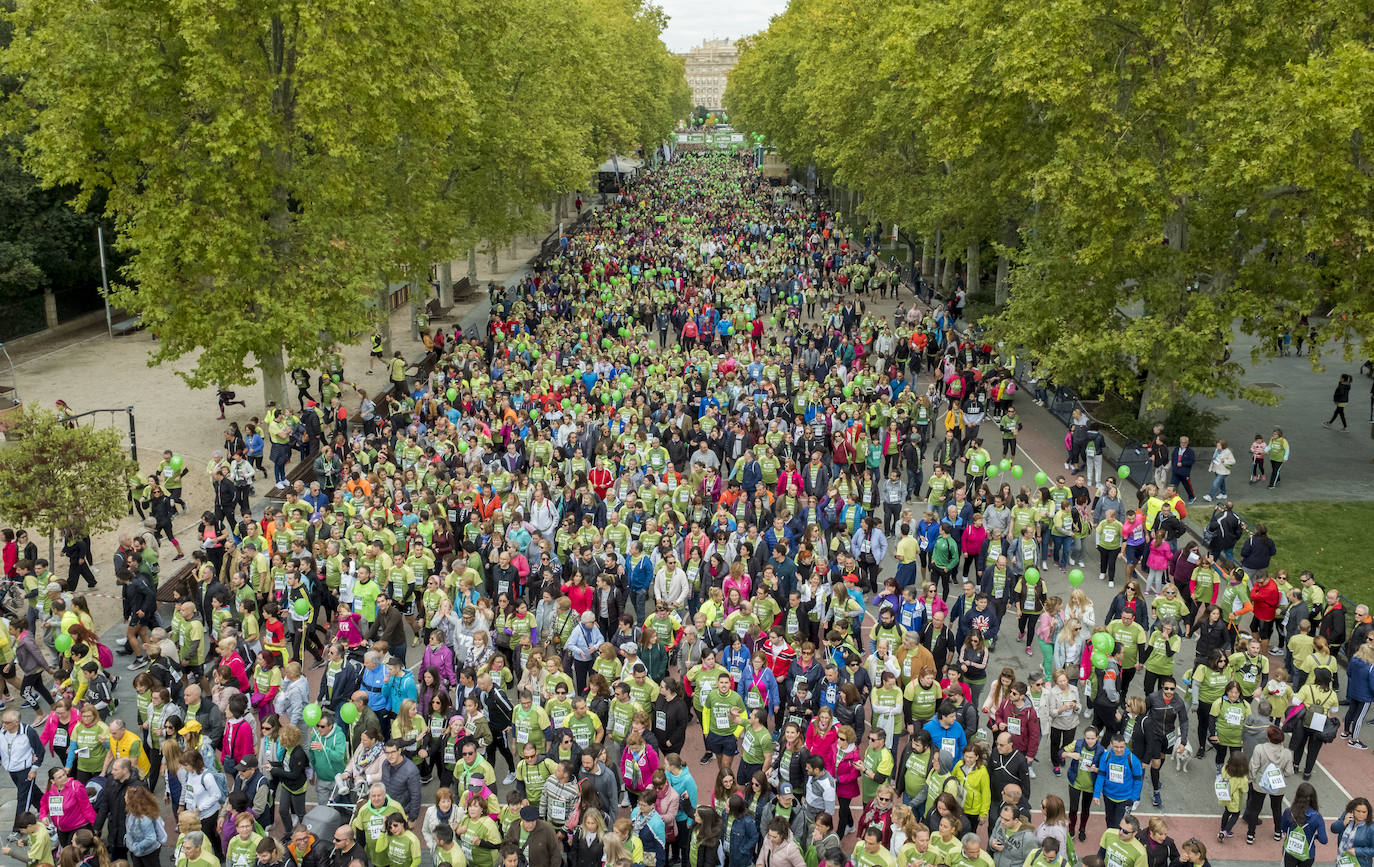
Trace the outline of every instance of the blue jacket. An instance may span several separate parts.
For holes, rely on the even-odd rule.
[[[576,661],[591,661],[605,639],[598,627],[594,625],[589,627],[579,623],[573,630],[566,643],[566,648]]]
[[[1374,824],[1367,820],[1354,828],[1352,844],[1353,852],[1359,865],[1363,867],[1370,867],[1374,862]],[[1341,820],[1332,823],[1330,829],[1338,841],[1346,830],[1346,826],[1343,815]]]
[[[1306,812],[1302,825],[1302,829],[1306,837],[1308,858],[1312,857],[1315,843],[1325,844],[1329,842],[1325,823],[1323,817],[1315,810],[1309,807]],[[1298,827],[1297,823],[1291,809],[1285,809],[1281,817],[1280,833],[1286,836],[1291,831]]]
[[[675,775],[671,770],[665,769],[665,774],[670,784],[679,796],[679,810],[676,818],[680,821],[686,819],[689,825],[694,821],[695,807],[699,805],[698,794],[698,789],[694,779],[690,772],[685,770]]]
[[[920,550],[928,553],[933,550],[935,542],[939,535],[939,521],[927,521],[923,518],[918,522],[915,532]]]
[[[1097,766],[1102,754],[1108,748],[1100,739],[1090,755],[1084,759],[1092,766]],[[1077,778],[1079,770],[1080,760],[1075,758],[1068,763],[1066,770],[1066,778],[1071,781]],[[1075,743],[1072,751],[1082,756],[1087,747],[1084,739],[1080,737]]]
[[[627,559],[626,564],[629,587],[632,591],[647,591],[652,585],[654,575],[652,559],[645,554],[636,565],[632,557]]]
[[[984,610],[980,611],[975,607],[971,607],[964,613],[959,622],[957,631],[956,642],[961,646],[971,631],[980,631],[988,642],[997,637],[1000,621],[991,603]]]
[[[1374,702],[1374,666],[1353,655],[1349,660],[1347,674],[1348,681],[1347,688],[1347,698],[1351,701]]]
[[[751,815],[747,813],[731,823],[728,845],[728,867],[752,867],[759,842],[759,836],[756,823]]]
[[[760,676],[759,681],[763,691],[766,708],[775,713],[780,706],[780,702],[777,681],[770,668],[766,664],[759,672]],[[751,665],[738,680],[737,691],[747,708],[752,710],[748,704],[749,693],[754,689],[754,670]]]
[[[385,682],[382,694],[389,710],[393,713],[399,713],[402,704],[405,699],[418,700],[417,684],[413,673],[407,669],[403,669],[401,674],[390,678]]]
[[[1094,798],[1106,798],[1113,801],[1130,803],[1139,799],[1143,780],[1143,770],[1140,760],[1128,749],[1121,756],[1117,756],[1110,748],[1102,752],[1098,760],[1099,771],[1095,779]],[[1120,782],[1111,781],[1111,767],[1121,767],[1120,774],[1122,778]]]
[[[967,745],[967,738],[963,727],[957,720],[947,729],[941,726],[938,715],[927,722],[923,729],[931,735],[933,747],[936,752],[942,751],[943,740],[948,737],[955,739],[954,761],[959,762]]]
[[[379,664],[371,670],[364,668],[362,674],[361,687],[369,693],[369,708],[374,711],[390,710],[385,693],[384,683],[386,675],[386,665]]]
[[[888,541],[882,529],[877,527],[868,533],[860,526],[855,531],[851,539],[851,553],[857,558],[860,554],[863,542],[867,539],[870,543],[871,553],[876,563],[881,564],[886,556],[888,548]]]

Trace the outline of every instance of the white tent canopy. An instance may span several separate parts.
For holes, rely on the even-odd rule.
[[[622,156],[617,156],[603,162],[596,170],[600,173],[614,173],[618,170],[621,173],[628,173],[633,172],[643,167],[643,162],[632,157]]]

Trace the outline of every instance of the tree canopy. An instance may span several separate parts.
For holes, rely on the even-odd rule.
[[[863,196],[865,209],[980,267],[985,249],[1003,258],[1010,298],[986,323],[996,338],[1029,352],[1038,369],[1062,382],[1145,394],[1146,406],[1165,407],[1183,392],[1273,399],[1246,386],[1241,363],[1228,357],[1233,323],[1264,338],[1295,327],[1302,315],[1324,314],[1319,344],[1374,336],[1374,308],[1368,288],[1372,176],[1364,138],[1370,128],[1374,60],[1365,16],[1347,1],[1315,6],[1282,0],[1163,5],[1132,0],[1105,9],[1075,0],[1047,4],[1023,0],[794,0],[766,31],[744,41],[724,100],[739,126],[767,134],[790,163],[815,164],[822,175]]]
[[[609,149],[658,144],[691,107],[682,68],[658,39],[664,20],[658,9],[636,0],[473,0],[351,4],[320,0],[247,0],[227,6],[188,5],[154,0],[23,0],[8,18],[16,34],[0,61],[18,84],[6,105],[7,131],[24,136],[24,165],[48,185],[73,185],[80,206],[103,194],[129,260],[114,301],[137,314],[161,340],[150,364],[201,352],[187,379],[198,387],[251,382],[260,366],[269,398],[280,396],[285,364],[318,366],[324,347],[316,335],[356,333],[368,325],[370,299],[401,267],[443,259],[476,237],[502,242],[528,227],[533,212],[561,192],[579,188]]]
[[[8,426],[9,439],[0,449],[0,517],[13,526],[32,527],[45,535],[60,536],[67,531],[79,537],[114,528],[127,509],[125,481],[132,464],[119,433],[111,428],[68,427],[52,413],[31,408]]]

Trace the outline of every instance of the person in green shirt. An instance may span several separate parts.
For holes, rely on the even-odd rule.
[[[459,845],[470,867],[493,867],[496,851],[499,847],[502,839],[500,831],[495,821],[486,814],[486,806],[482,800],[474,799],[468,802],[466,808],[466,817],[454,828],[459,840]]]
[[[865,804],[871,802],[879,786],[890,781],[892,777],[895,763],[893,755],[887,747],[885,732],[874,729],[867,734],[868,744],[862,756],[862,768],[860,772],[861,798]]]
[[[1181,638],[1178,634],[1176,620],[1172,618],[1163,618],[1158,622],[1146,641],[1144,692],[1146,696],[1153,694],[1160,679],[1165,676],[1174,674],[1176,655],[1181,645]]]
[[[72,743],[74,748],[70,752],[68,758],[69,766],[74,762],[75,776],[82,784],[103,772],[109,747],[109,730],[107,725],[100,721],[98,713],[94,705],[87,703],[81,707],[80,721],[72,730]]]
[[[1127,608],[1122,611],[1120,619],[1108,624],[1108,630],[1114,638],[1117,649],[1121,651],[1121,668],[1122,672],[1120,690],[1121,695],[1126,695],[1137,670],[1143,669],[1142,657],[1148,636],[1145,631],[1135,619],[1134,610]]]
[[[862,843],[854,846],[851,862],[855,867],[896,867],[895,858],[882,841],[883,833],[881,828],[874,826],[870,826],[864,831]],[[991,867],[991,859],[985,867]]]
[[[363,840],[370,862],[374,865],[386,865],[387,821],[388,817],[396,813],[404,814],[404,808],[398,801],[388,796],[385,786],[378,781],[369,787],[368,798],[356,808],[351,824],[359,838]]]
[[[556,764],[552,759],[541,756],[539,751],[531,744],[525,744],[522,755],[523,760],[517,767],[515,773],[517,781],[526,799],[535,806],[539,806],[545,783],[553,774]]]
[[[536,750],[542,752],[546,743],[545,733],[551,724],[547,713],[543,707],[533,704],[533,695],[529,689],[520,689],[517,693],[517,705],[512,712],[512,724],[517,748],[522,748],[526,743],[534,746]]]
[[[16,832],[23,835],[27,841],[27,850],[25,860],[28,867],[54,867],[55,860],[51,836],[48,831],[46,823],[40,821],[34,813],[25,811],[16,816]],[[0,848],[0,854],[12,857],[12,846],[6,845]]]
[[[382,849],[386,860],[382,863],[390,867],[419,867],[421,859],[421,846],[418,838],[409,828],[405,815],[400,812],[393,812],[386,819],[387,835]]]
[[[1121,818],[1116,828],[1110,828],[1104,831],[1100,840],[1097,856],[1094,860],[1083,859],[1085,865],[1101,867],[1146,867],[1148,860],[1145,848],[1137,838],[1139,834],[1139,822],[1135,817],[1127,815]]]
[[[257,861],[257,846],[264,837],[256,832],[256,821],[251,811],[246,811],[235,816],[235,826],[237,833],[229,841],[225,850],[224,867],[253,867]]]
[[[1223,695],[1213,701],[1210,710],[1210,724],[1208,739],[1215,749],[1216,757],[1216,773],[1220,774],[1223,766],[1230,754],[1241,749],[1243,740],[1243,724],[1249,709],[1248,703],[1242,696],[1240,685],[1232,679],[1226,685]]]
[[[1106,578],[1114,583],[1117,560],[1122,559],[1123,525],[1117,518],[1116,511],[1109,508],[1104,514],[1103,520],[1098,523],[1096,529],[1099,558],[1099,580]]]
[[[723,671],[716,679],[716,688],[703,697],[703,728],[706,752],[705,758],[716,756],[720,769],[724,770],[733,764],[732,759],[738,752],[737,736],[742,732],[745,707],[743,701],[736,691],[731,688],[731,675]]]
[[[757,771],[770,767],[773,750],[772,734],[763,721],[767,712],[759,707],[748,713],[749,726],[739,736],[741,763],[737,778],[750,781]]]
[[[1220,649],[1214,649],[1207,661],[1196,666],[1189,677],[1184,680],[1185,685],[1195,691],[1198,735],[1199,745],[1195,755],[1199,758],[1204,757],[1209,741],[1211,711],[1214,704],[1224,694],[1229,680],[1226,670],[1226,657]]]

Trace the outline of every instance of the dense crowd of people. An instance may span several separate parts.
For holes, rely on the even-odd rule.
[[[348,417],[341,358],[315,381],[300,370],[298,407],[273,407],[206,467],[216,486],[169,617],[158,606],[160,537],[169,537],[186,466],[171,452],[152,479],[131,479],[132,503],[156,502],[148,532],[124,538],[113,562],[128,633],[114,650],[99,643],[88,599],[52,577],[50,564],[6,530],[4,571],[25,586],[30,605],[0,640],[6,695],[0,756],[18,792],[10,851],[37,865],[417,867],[424,858],[455,867],[913,867],[1207,864],[1209,845],[1193,836],[1175,844],[1163,815],[1166,772],[1211,758],[1215,793],[1221,846],[1243,818],[1249,843],[1266,822],[1289,867],[1306,867],[1329,845],[1344,865],[1372,865],[1374,818],[1363,796],[1324,815],[1309,779],[1327,744],[1356,756],[1374,685],[1374,629],[1362,604],[1350,632],[1338,590],[1268,567],[1276,544],[1219,503],[1202,546],[1187,536],[1176,465],[1129,495],[1102,466],[1103,438],[1086,416],[1071,422],[1064,473],[1028,475],[1020,462],[1012,359],[954,329],[959,305],[905,285],[876,249],[881,230],[850,231],[819,199],[764,182],[744,156],[686,154],[640,179],[588,216],[527,280],[495,294],[488,333],[426,332],[427,365],[384,364],[393,388]],[[267,451],[285,499],[254,519],[246,495]],[[119,707],[113,651],[126,654],[136,701]],[[291,486],[284,471],[296,452],[313,463],[315,481]],[[1021,665],[997,667],[1010,646]]]

